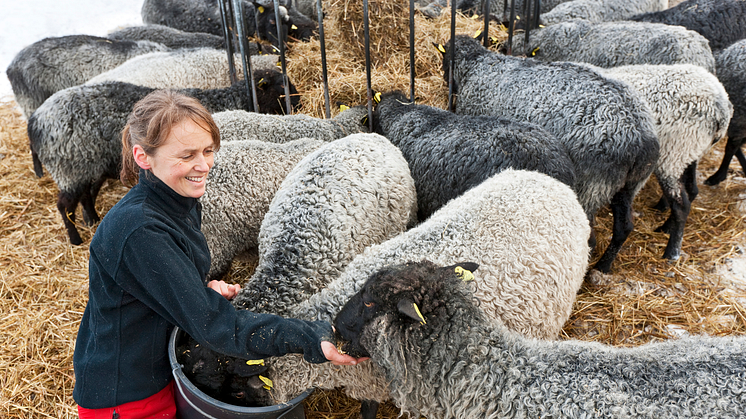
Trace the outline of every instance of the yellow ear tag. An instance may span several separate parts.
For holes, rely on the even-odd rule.
[[[264,13],[264,9],[263,6],[259,6],[258,9],[259,13]]]
[[[540,48],[541,47],[537,47],[533,50],[532,50],[530,55],[532,56],[532,57],[536,55]]]
[[[298,28],[297,26],[293,24],[291,27],[292,30],[297,30]]]
[[[416,303],[413,303],[413,306],[417,314],[420,318],[421,320],[420,324],[423,325],[427,324],[426,323],[426,321],[424,317],[421,313]]]
[[[466,282],[471,281],[475,279],[474,275],[469,271],[459,266],[458,265],[455,269],[456,276],[464,282]]]
[[[265,366],[264,360],[262,359],[258,359],[260,360],[250,360],[246,361],[246,365],[258,365]]]
[[[262,87],[268,84],[264,79],[265,78],[262,78],[257,82],[257,86]]]
[[[498,43],[498,38],[493,36],[491,37],[490,38],[491,42],[493,45]]]
[[[438,50],[439,51],[444,54],[446,53],[446,51],[443,45],[442,44],[438,44],[437,48]]]
[[[476,14],[474,14],[471,18],[471,19],[476,20],[480,17]]]
[[[540,23],[539,28],[544,28],[545,26],[546,25],[541,25]]]
[[[350,107],[345,105],[340,105],[339,110],[341,112],[345,111],[346,110],[350,109]]]
[[[273,384],[272,380],[268,378],[261,375],[258,375],[259,378],[265,385],[262,387],[267,390],[271,390],[273,386]]]
[[[382,93],[378,92],[374,94],[373,99],[375,102],[376,103],[380,103],[381,99],[381,94]]]
[[[520,20],[520,16],[516,15],[516,20]]]
[[[473,36],[473,38],[477,38],[481,35],[482,31],[481,29],[479,30],[477,30]]]

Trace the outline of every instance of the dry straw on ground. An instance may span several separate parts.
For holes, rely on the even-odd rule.
[[[78,326],[87,298],[87,245],[70,246],[56,207],[57,188],[48,175],[40,179],[34,177],[24,122],[9,100],[0,103],[0,329],[0,418],[67,418],[77,416],[71,395],[73,386],[72,355]],[[613,266],[613,275],[591,274],[581,290],[562,337],[598,341],[615,345],[636,345],[656,339],[667,339],[681,331],[719,335],[746,333],[746,286],[727,281],[718,274],[731,258],[739,257],[744,243],[744,215],[740,209],[746,196],[746,180],[736,162],[728,180],[716,188],[701,186],[687,224],[682,259],[674,264],[660,259],[668,236],[653,231],[664,221],[665,215],[650,209],[661,193],[651,181],[635,200],[636,227]],[[366,99],[366,76],[359,48],[361,24],[349,22],[349,17],[362,16],[360,4],[339,0],[327,8],[326,26],[329,75],[332,103],[363,104]],[[374,63],[373,90],[409,89],[408,12],[389,2],[371,2],[371,28]],[[416,95],[422,103],[444,108],[448,92],[440,72],[440,55],[431,43],[443,43],[449,39],[449,18],[446,14],[435,21],[416,16],[417,75]],[[324,112],[319,43],[292,44],[288,59],[289,74],[302,95],[303,113],[321,118]],[[308,419],[355,418],[359,403],[346,397],[341,391],[318,391],[305,402]],[[127,190],[117,182],[110,181],[102,190],[96,207],[103,215]],[[710,174],[721,161],[723,141],[702,161],[700,173]],[[609,239],[611,219],[606,209],[599,213],[598,235],[602,249]],[[457,33],[474,33],[484,23],[459,16]],[[250,259],[233,265],[232,278],[247,278],[254,269]],[[379,418],[397,418],[397,408],[387,403],[382,406]],[[87,244],[95,229],[81,226],[82,235]]]

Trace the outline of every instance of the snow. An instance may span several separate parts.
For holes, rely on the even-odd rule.
[[[29,1],[7,0],[0,0],[0,79],[0,97],[12,95],[12,89],[5,73],[8,66],[18,52],[25,47],[44,38],[79,34],[103,36],[117,28],[142,24],[140,12],[143,0],[33,0]]]

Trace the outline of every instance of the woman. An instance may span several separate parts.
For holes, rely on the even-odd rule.
[[[329,361],[341,365],[355,365],[359,360],[339,353],[330,341],[333,333],[330,323],[304,321],[235,309],[228,300],[237,294],[241,287],[220,281],[204,283],[210,264],[209,250],[200,229],[201,209],[197,199],[204,194],[207,176],[220,142],[218,129],[209,113],[196,100],[172,91],[161,90],[151,93],[136,104],[123,131],[123,165],[120,178],[127,185],[137,184],[108,213],[97,229],[90,246],[89,277],[89,299],[79,329],[74,356],[76,382],[73,394],[81,418],[105,418],[174,417],[173,383],[167,351],[169,336],[174,326],[178,326],[198,341],[216,351],[248,360],[301,352],[307,361],[317,363]]]

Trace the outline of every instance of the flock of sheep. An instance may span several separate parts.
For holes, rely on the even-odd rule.
[[[695,338],[626,349],[574,342],[556,342],[589,267],[589,255],[595,246],[594,221],[598,209],[609,204],[614,218],[613,237],[594,268],[607,273],[633,227],[632,200],[653,173],[664,192],[657,208],[671,210],[660,230],[670,235],[663,257],[678,259],[686,220],[697,191],[697,163],[713,144],[728,135],[723,166],[704,182],[713,186],[724,180],[733,155],[746,168],[741,146],[746,139],[746,0],[689,0],[669,9],[665,0],[579,0],[542,2],[541,28],[532,31],[528,43],[516,36],[514,48],[534,58],[515,57],[492,51],[470,36],[459,35],[442,47],[444,79],[454,81],[455,112],[412,103],[402,92],[385,92],[376,103],[372,122],[364,105],[350,108],[331,119],[282,114],[286,86],[298,105],[297,91],[286,83],[270,44],[251,43],[251,60],[260,113],[252,112],[243,81],[231,84],[218,4],[216,0],[144,0],[143,26],[119,30],[106,38],[79,35],[44,39],[22,50],[6,70],[16,98],[26,117],[36,176],[47,170],[59,188],[58,207],[72,244],[83,243],[74,223],[78,203],[87,224],[99,221],[94,202],[105,179],[119,176],[122,128],[134,103],[155,88],[176,88],[198,99],[214,116],[223,140],[202,199],[204,232],[213,258],[208,280],[224,276],[237,254],[258,247],[259,264],[234,301],[235,307],[312,320],[334,320],[345,344],[374,359],[352,368],[309,364],[294,355],[269,360],[262,372],[274,382],[270,391],[251,385],[230,366],[237,362],[206,349],[184,361],[184,372],[209,395],[236,404],[286,402],[311,387],[344,387],[348,395],[363,401],[362,417],[373,418],[379,402],[392,398],[402,410],[432,418],[497,417],[743,417],[746,407],[746,338]],[[299,40],[310,38],[316,18],[315,1],[283,2],[278,22],[269,2],[242,2],[251,34],[276,46],[278,32]],[[418,2],[420,9],[433,14],[446,6],[439,0]],[[467,0],[455,3],[463,12],[482,11],[482,2]],[[491,0],[491,13],[504,15],[503,1]],[[475,269],[473,281],[465,282],[464,268]]]

